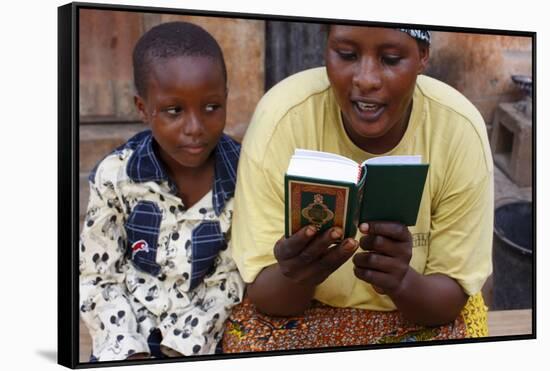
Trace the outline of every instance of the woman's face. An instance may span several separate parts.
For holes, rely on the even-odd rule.
[[[414,39],[404,32],[393,29],[334,25],[330,27],[325,57],[328,76],[341,111],[345,129],[353,142],[361,148],[372,153],[383,153],[389,151],[398,144],[406,129],[412,105],[412,99],[417,75],[423,71],[428,61],[429,51],[428,46],[420,46]]]

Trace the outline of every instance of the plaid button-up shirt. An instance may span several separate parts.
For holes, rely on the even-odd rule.
[[[93,342],[93,358],[100,360],[124,359],[133,353],[148,352],[147,338],[153,329],[159,329],[163,337],[162,344],[185,355],[213,353],[222,335],[222,325],[231,307],[240,301],[244,287],[230,254],[229,239],[237,167],[240,145],[227,136],[222,136],[215,150],[215,178],[211,191],[193,206],[187,208],[177,195],[177,188],[166,172],[154,148],[154,140],[149,130],[136,135],[100,162],[90,175],[90,198],[80,243],[80,313],[90,331]]]

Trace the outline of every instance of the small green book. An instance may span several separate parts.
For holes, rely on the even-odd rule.
[[[314,225],[321,231],[336,226],[343,227],[345,238],[355,236],[359,223],[371,221],[395,221],[410,226],[415,226],[429,165],[421,162],[421,156],[382,156],[369,159],[360,164],[343,156],[325,152],[296,149],[285,175],[285,234],[287,238],[306,225]]]

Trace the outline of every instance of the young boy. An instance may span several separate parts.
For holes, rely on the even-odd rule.
[[[213,37],[199,26],[183,22],[160,24],[143,35],[136,45],[133,54],[134,77],[137,93],[135,104],[143,120],[151,129],[138,134],[101,161],[90,175],[90,198],[80,244],[80,312],[93,340],[92,361],[116,360],[154,357],[213,354],[222,335],[222,326],[232,306],[240,302],[244,287],[228,248],[236,174],[240,145],[223,133],[226,118],[227,76],[222,51]]]

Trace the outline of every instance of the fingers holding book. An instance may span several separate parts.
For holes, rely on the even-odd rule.
[[[409,230],[406,225],[398,222],[380,221],[372,221],[368,223],[363,223],[358,227],[362,233],[366,235],[379,235],[387,237],[397,241],[401,241],[405,242],[411,240],[411,235]]]
[[[275,246],[274,251],[275,258],[279,261],[283,260],[287,260],[295,257],[301,253],[307,248],[312,241],[317,232],[316,228],[310,225],[302,228],[296,233],[288,238],[282,238],[277,242]],[[309,254],[313,253],[310,248]]]
[[[322,282],[333,272],[352,256],[358,246],[358,242],[351,238],[346,239],[342,241],[343,232],[341,228],[332,228],[322,232],[318,232],[313,226],[306,226],[293,235],[288,238],[279,240],[275,246],[274,253],[279,265],[280,270],[283,275],[297,283],[318,285]]]
[[[375,289],[378,293],[390,294],[399,288],[404,277],[409,269],[409,265],[412,255],[412,239],[408,229],[404,224],[393,222],[369,222],[367,234],[361,238],[359,244],[365,252],[358,253],[353,257],[354,268],[354,272],[357,277],[373,285]],[[363,233],[365,230],[362,225],[360,229]]]

